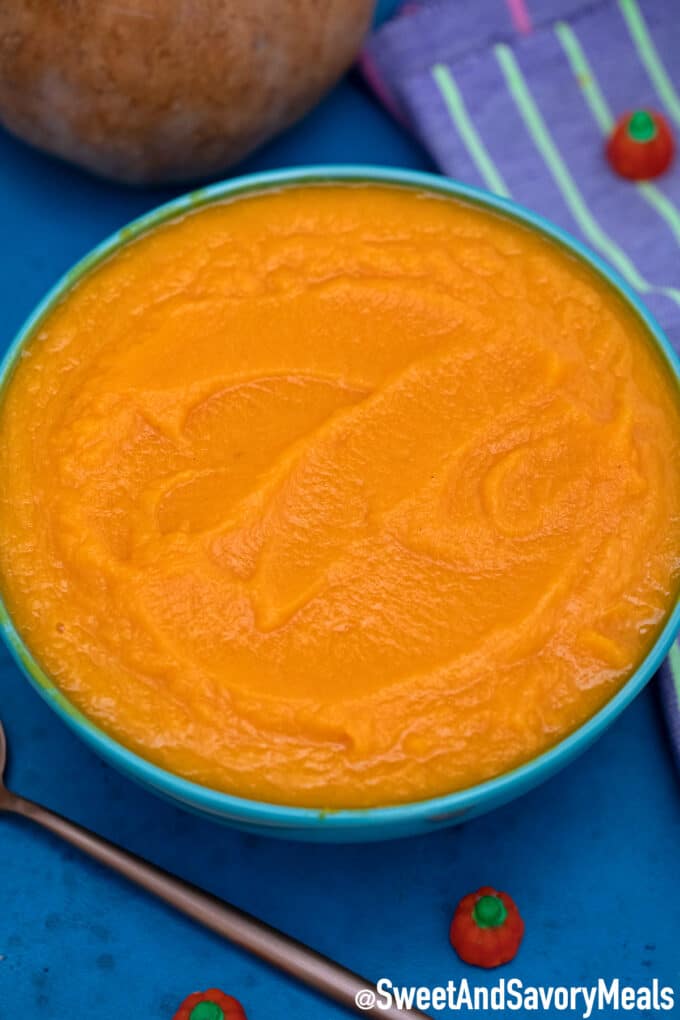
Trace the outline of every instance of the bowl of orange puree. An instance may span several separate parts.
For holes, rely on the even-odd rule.
[[[203,814],[252,831],[315,840],[363,840],[426,832],[473,816],[524,792],[582,751],[642,688],[664,657],[680,624],[680,367],[670,344],[635,294],[593,254],[548,222],[510,202],[436,176],[378,168],[324,167],[263,174],[223,182],[170,203],[114,235],[61,280],[29,320],[7,355],[0,379],[0,583],[3,633],[21,669],[58,715],[110,763],[152,790]]]

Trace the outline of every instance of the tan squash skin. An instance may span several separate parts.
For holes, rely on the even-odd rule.
[[[351,64],[370,21],[374,0],[200,0],[4,0],[0,5],[0,122],[15,135],[44,150],[78,164],[99,175],[138,184],[195,179],[219,173],[307,112]]]

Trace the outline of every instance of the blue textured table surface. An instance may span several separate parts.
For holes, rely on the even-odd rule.
[[[362,847],[288,844],[235,833],[176,810],[129,783],[100,762],[73,737],[28,686],[3,650],[0,654],[0,712],[11,744],[10,781],[19,791],[79,821],[170,870],[229,899],[370,977],[387,976],[403,984],[441,984],[467,976],[480,983],[497,979],[465,969],[448,947],[447,926],[457,897],[487,882],[508,890],[520,903],[528,930],[519,958],[502,973],[535,984],[589,984],[601,976],[641,986],[653,978],[680,988],[678,853],[680,845],[680,786],[672,765],[653,684],[585,756],[532,794],[484,818],[430,837]],[[34,1014],[45,1020],[95,1014],[101,1020],[135,1016],[153,1020],[169,1020],[182,997],[197,989],[217,985],[241,998],[251,1020],[277,1016],[319,1020],[345,1014],[201,930],[41,832],[21,823],[2,820],[0,831],[0,1019]],[[108,233],[176,192],[135,192],[98,182],[0,135],[0,343],[6,344],[41,295],[69,265]],[[243,170],[322,162],[367,162],[429,168],[427,158],[382,112],[357,78],[349,77],[305,121],[248,161]]]

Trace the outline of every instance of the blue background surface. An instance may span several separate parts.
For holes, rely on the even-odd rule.
[[[589,984],[601,976],[639,985],[656,977],[680,990],[680,794],[653,684],[590,751],[560,775],[520,800],[479,820],[423,838],[360,847],[289,844],[240,834],[197,819],[153,798],[102,764],[56,719],[23,679],[3,648],[0,652],[0,712],[11,744],[11,786],[286,930],[369,977],[387,976],[403,984],[440,984],[466,976],[481,984],[498,978],[462,966],[447,944],[447,929],[453,907],[459,896],[486,882],[508,890],[520,903],[528,931],[519,958],[501,973],[535,984]],[[281,1016],[319,1020],[346,1014],[210,935],[27,824],[3,819],[0,826],[0,1020],[31,1014],[49,1020],[92,1014],[103,1020],[135,1016],[151,1020],[170,1020],[182,997],[197,989],[218,985],[243,1000],[250,1020]],[[111,231],[178,192],[171,189],[137,192],[93,180],[0,134],[0,343],[6,345],[39,298],[64,270]],[[311,163],[364,162],[432,169],[426,156],[379,108],[357,77],[349,76],[307,119],[238,168],[245,171]],[[381,3],[381,17],[396,4]]]

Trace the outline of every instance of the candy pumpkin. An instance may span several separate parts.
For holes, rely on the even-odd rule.
[[[238,1000],[218,989],[210,989],[204,992],[197,992],[190,995],[183,1001],[172,1020],[247,1020],[245,1012]]]
[[[670,128],[663,114],[640,110],[630,113],[626,113],[618,121],[606,145],[606,155],[614,171],[621,176],[633,180],[645,180],[654,178],[665,172],[671,164],[674,156],[674,142]]]
[[[516,905],[509,895],[486,886],[465,896],[459,903],[454,914],[450,929],[450,941],[458,956],[466,963],[483,968],[493,968],[511,961],[518,952],[524,933],[524,924]]]

